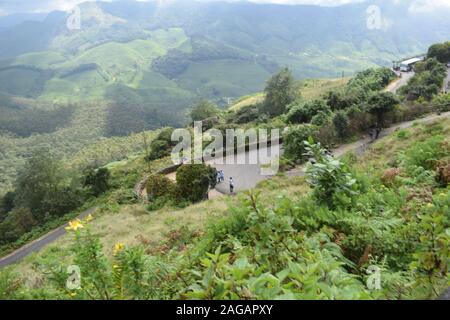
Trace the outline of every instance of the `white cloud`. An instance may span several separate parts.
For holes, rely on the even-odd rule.
[[[0,15],[4,15],[8,13],[19,12],[48,12],[54,10],[69,10],[80,3],[93,0],[0,0]],[[369,0],[196,0],[199,1],[247,1],[255,3],[267,3],[291,5],[302,4],[326,6],[336,6],[353,3],[358,3],[367,1]],[[410,3],[409,11],[412,13],[425,12],[429,12],[441,9],[442,8],[450,8],[450,0],[384,0],[397,4],[404,1]],[[161,3],[165,3],[175,1],[177,0],[136,0],[139,1],[157,1]],[[117,0],[101,0],[104,1],[119,1]],[[177,1],[188,1],[186,0],[179,0]]]
[[[409,11],[413,13],[431,12],[445,8],[450,9],[450,1],[448,0],[417,0],[413,1],[409,8]]]
[[[291,5],[302,4],[314,5],[327,6],[337,6],[352,3],[364,2],[366,0],[249,0],[247,1],[258,3],[264,3],[285,4]]]

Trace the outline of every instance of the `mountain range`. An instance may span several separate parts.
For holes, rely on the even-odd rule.
[[[393,60],[423,52],[431,43],[448,39],[450,35],[450,22],[445,14],[410,14],[406,4],[378,3],[382,20],[380,29],[367,28],[368,3],[331,7],[299,5],[294,6],[240,2],[207,2],[181,1],[159,2],[117,1],[113,2],[87,2],[79,5],[80,29],[69,30],[67,21],[76,13],[54,11],[43,18],[42,14],[0,17],[0,91],[9,96],[20,97],[53,104],[86,101],[113,101],[122,104],[144,105],[158,113],[158,119],[150,120],[149,127],[181,123],[185,114],[177,111],[184,109],[200,98],[205,97],[222,104],[232,98],[261,90],[270,74],[285,66],[289,66],[297,78],[335,77],[376,65],[389,65]]]
[[[121,0],[110,2],[85,2],[71,12],[55,11],[47,13],[20,12],[0,17],[0,171],[4,174],[0,181],[0,189],[8,189],[18,169],[34,149],[46,148],[59,157],[68,157],[103,139],[169,126],[185,125],[187,109],[205,97],[223,107],[240,96],[261,91],[270,75],[287,65],[296,78],[338,78],[350,76],[357,71],[379,65],[389,66],[395,60],[425,52],[430,44],[450,39],[449,10],[411,12],[409,1],[382,1],[357,3],[333,7],[297,5],[260,4],[243,1],[131,1]]]

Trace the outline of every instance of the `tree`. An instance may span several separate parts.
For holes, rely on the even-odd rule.
[[[294,101],[296,97],[296,92],[294,84],[294,79],[291,72],[288,68],[284,68],[278,73],[272,76],[269,80],[264,91],[265,91],[266,95],[264,106],[263,108],[265,112],[271,116],[277,116],[284,113],[286,109],[286,107]]]
[[[7,192],[3,197],[0,202],[0,222],[2,219],[2,213],[5,214],[9,212],[14,208],[14,204],[15,194],[14,192]]]
[[[202,100],[196,105],[191,109],[190,114],[189,114],[192,121],[201,121],[218,115],[219,114],[219,110],[218,109],[214,104],[207,100]]]
[[[345,138],[348,136],[349,132],[348,133],[349,127],[349,119],[345,111],[341,110],[337,111],[333,119],[333,123],[337,133],[340,138]]]
[[[380,129],[384,127],[385,115],[389,112],[393,111],[395,105],[399,103],[396,97],[390,92],[377,92],[372,94],[369,98],[368,105],[368,111],[375,116],[376,116],[377,120],[376,126]]]
[[[309,138],[314,136],[315,132],[314,131],[314,127],[310,125],[297,125],[299,126],[290,127],[288,131],[284,135],[284,139],[283,139],[285,151],[285,156],[292,160],[302,160],[306,159],[305,154],[305,148],[304,141],[309,139]]]
[[[30,210],[25,208],[17,208],[10,212],[4,221],[0,225],[0,243],[9,243],[15,241],[21,237],[24,233],[31,231],[36,222]]]
[[[183,165],[177,170],[176,177],[178,189],[182,197],[191,201],[196,202],[207,198],[209,188],[214,188],[216,184],[217,178],[217,173],[215,169],[208,165],[202,164],[190,164],[188,165]]]
[[[326,113],[327,114],[331,113],[330,107],[326,104],[324,100],[317,99],[319,100],[315,100],[301,104],[292,106],[286,116],[286,120],[290,123],[295,124],[307,123],[311,122],[312,118],[320,112]]]
[[[81,199],[75,188],[70,185],[68,179],[59,162],[52,157],[46,150],[37,150],[26,163],[24,167],[19,173],[16,183],[16,189],[15,206],[20,207],[29,208],[38,221],[42,221],[46,214],[60,216],[76,208],[79,204]]]
[[[439,62],[443,63],[447,63],[450,62],[450,42],[446,42],[444,43],[434,44],[429,48],[427,56],[429,58],[436,58]]]
[[[86,187],[89,187],[92,194],[97,197],[105,192],[110,188],[109,181],[111,176],[110,171],[106,168],[100,168],[97,170],[89,169],[86,173],[84,179],[84,183],[82,184]]]
[[[153,140],[150,146],[150,152],[146,158],[146,159],[150,161],[162,158],[170,155],[171,148],[177,144],[177,142],[171,139],[174,128],[169,127],[162,130],[158,135],[155,140]]]

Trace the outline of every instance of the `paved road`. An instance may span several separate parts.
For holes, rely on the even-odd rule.
[[[236,164],[231,165],[225,164],[221,165],[217,164],[212,166],[224,170],[227,182],[217,185],[217,192],[213,190],[213,195],[217,196],[218,192],[223,193],[229,193],[229,187],[227,181],[230,176],[234,178],[236,191],[249,189],[254,187],[260,181],[270,178],[271,176],[261,175],[261,168],[267,161],[258,157],[257,164],[238,165]],[[7,256],[0,259],[0,268],[13,264],[19,261],[30,254],[38,251],[47,245],[55,241],[66,233],[66,224],[29,244],[28,244]],[[338,157],[350,151],[354,151],[360,154],[364,153],[372,142],[369,138],[364,138],[354,143],[343,145],[333,150],[333,154]],[[430,122],[439,119],[450,117],[450,111],[439,115],[432,115],[424,118],[395,125],[383,131],[379,137],[383,137],[388,135],[396,130],[411,127],[415,122],[424,123]],[[285,173],[289,176],[298,176],[303,175],[303,166]],[[92,208],[80,214],[78,218],[82,219],[96,210],[96,208]],[[246,160],[251,156],[255,156],[258,152],[254,150],[251,153],[247,152]],[[262,150],[270,154],[270,150]],[[174,179],[174,173],[170,175]]]
[[[218,170],[224,170],[226,181],[216,186],[216,190],[223,194],[230,194],[228,178],[233,177],[235,187],[235,191],[247,190],[255,187],[257,183],[271,177],[270,175],[261,175],[261,167],[264,166],[267,161],[261,161],[259,158],[257,164],[229,164],[215,164],[210,161],[207,162]],[[339,157],[351,151],[355,152],[359,155],[365,152],[373,142],[368,136],[358,141],[350,144],[342,145],[332,151],[334,156]],[[415,122],[425,123],[450,116],[450,112],[447,112],[440,115],[431,115],[427,117],[394,125],[389,128],[383,130],[380,134],[380,139],[390,134],[399,129],[405,129],[413,126]],[[303,167],[299,167],[285,173],[289,176],[298,176],[303,175]],[[254,156],[259,152],[254,150],[251,154],[247,153],[247,158],[250,154]],[[264,149],[261,152],[270,154],[270,150]],[[280,154],[283,154],[282,145]],[[173,174],[173,179],[176,179]]]
[[[30,243],[26,245],[12,253],[7,256],[0,259],[0,268],[13,264],[21,260],[32,253],[36,252],[51,243],[52,243],[65,234],[67,233],[65,229],[69,224],[65,224],[57,229]],[[96,208],[92,208],[79,215],[78,219],[82,219],[91,214],[96,210]]]

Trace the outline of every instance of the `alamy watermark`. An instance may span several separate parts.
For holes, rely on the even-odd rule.
[[[67,271],[68,276],[66,282],[66,288],[69,290],[77,290],[81,288],[81,271],[79,266],[75,265],[72,265],[68,267],[66,273]]]
[[[66,25],[67,29],[73,31],[77,30],[81,30],[81,10],[79,6],[77,6],[75,7],[69,11],[69,17],[67,18]]]
[[[371,5],[367,8],[366,13],[367,14],[366,21],[366,25],[369,30],[382,30],[386,31],[389,27],[389,22],[383,15],[382,11],[380,7],[376,5]]]
[[[369,290],[381,290],[381,268],[377,266],[373,265],[372,265],[368,267],[366,271],[369,276],[368,276],[366,281],[366,285]]]
[[[279,162],[281,150],[280,141],[280,129],[271,129],[269,134],[269,130],[265,129],[257,129],[253,128],[245,130],[241,129],[226,129],[225,138],[222,131],[213,128],[203,132],[202,121],[194,122],[193,137],[190,130],[186,129],[175,129],[171,137],[173,142],[178,142],[171,152],[171,157],[174,164],[189,163],[200,164],[204,162],[220,165],[231,165],[235,164],[240,165],[261,165],[260,173],[264,176],[274,175],[278,173],[279,169]],[[204,141],[211,143],[204,147]]]

